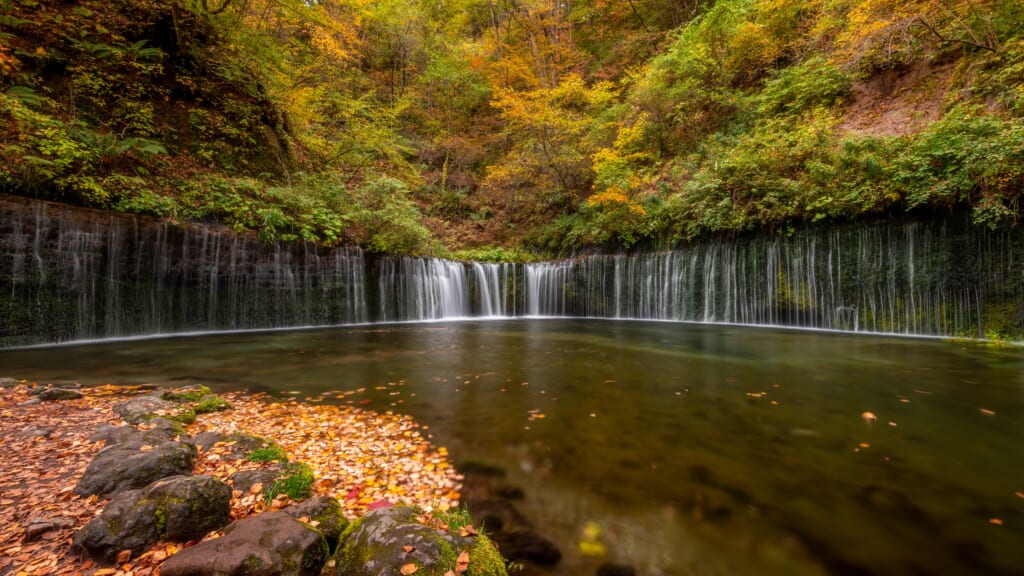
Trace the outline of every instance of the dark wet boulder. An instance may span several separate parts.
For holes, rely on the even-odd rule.
[[[137,397],[114,405],[113,409],[115,413],[127,422],[131,424],[138,424],[161,414],[173,412],[178,407],[175,403],[161,399],[159,396],[150,395]]]
[[[344,517],[342,507],[336,498],[321,495],[283,509],[286,514],[309,524],[321,532],[332,550],[336,547],[342,534],[349,524],[348,520]]]
[[[93,442],[103,442],[107,445],[128,444],[154,444],[173,440],[185,432],[180,423],[164,418],[154,418],[146,423],[149,429],[143,430],[128,425],[116,426],[108,424],[101,425],[88,439]]]
[[[227,485],[210,476],[176,476],[157,481],[143,489],[124,492],[114,497],[101,514],[76,533],[73,538],[73,547],[105,562],[113,562],[121,550],[131,550],[133,556],[138,556],[159,540],[165,540],[181,542],[200,539],[211,531],[222,527],[229,522],[231,490]]]
[[[226,528],[222,537],[203,542],[179,552],[166,561],[161,568],[161,576],[223,576],[227,575],[264,576],[280,575],[287,576],[310,576],[319,574],[327,554],[322,536],[320,532],[282,512],[266,512],[237,521]]]
[[[166,442],[151,444],[133,441],[112,445],[100,451],[90,463],[74,491],[81,496],[97,495],[107,496],[128,490],[143,488],[157,480],[178,475],[190,475],[193,468],[193,461],[197,454],[194,446],[176,442]]]
[[[424,516],[415,509],[399,506],[379,509],[371,512],[353,523],[345,533],[341,546],[329,562],[323,573],[328,576],[375,576],[400,574],[403,566],[413,563],[419,576],[440,576],[451,570],[456,570],[456,562],[464,551],[468,556],[469,562],[465,574],[469,576],[507,576],[504,561],[493,544],[484,535],[469,535],[462,537],[456,528],[445,531],[422,523]]]
[[[83,397],[82,393],[74,389],[55,387],[51,387],[43,390],[39,393],[38,398],[43,401],[61,401],[78,399]]]

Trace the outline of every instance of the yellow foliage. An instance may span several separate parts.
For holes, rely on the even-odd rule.
[[[602,192],[590,196],[587,200],[588,206],[602,209],[607,211],[611,211],[624,208],[634,215],[641,216],[646,215],[646,211],[643,206],[632,200],[622,192],[622,190],[616,187],[612,187]]]

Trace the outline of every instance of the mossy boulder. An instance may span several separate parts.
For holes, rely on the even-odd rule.
[[[453,527],[448,530],[432,527],[441,524],[431,522],[429,516],[413,508],[401,506],[375,510],[351,524],[342,537],[342,545],[329,562],[324,574],[328,576],[398,576],[405,565],[415,564],[417,576],[442,576],[450,570],[455,571],[459,556],[464,552],[468,553],[469,563],[464,574],[468,576],[507,576],[505,562],[491,541],[483,534],[462,536],[458,528]]]
[[[105,562],[113,562],[120,551],[127,549],[132,551],[133,556],[139,555],[160,539],[181,542],[200,539],[211,531],[222,527],[229,522],[231,490],[227,485],[210,476],[177,476],[156,481],[144,489],[127,491],[118,495],[108,504],[99,517],[95,518],[73,536],[73,547]]]
[[[196,402],[205,396],[213,394],[208,387],[201,385],[193,385],[164,391],[160,397],[164,400],[180,403],[189,402]]]
[[[81,496],[99,495],[106,496],[129,490],[144,488],[154,481],[177,475],[191,475],[197,451],[193,445],[176,442],[158,442],[152,444],[137,440],[129,440],[125,442],[108,446],[98,453],[90,463],[75,489],[75,493]]]
[[[327,553],[323,535],[319,531],[283,512],[266,512],[237,521],[226,528],[222,537],[200,543],[179,552],[166,561],[161,568],[161,576],[214,576],[231,575],[264,576],[280,575],[287,576],[313,576],[320,573]]]
[[[114,405],[113,410],[120,417],[130,424],[138,424],[153,418],[154,416],[171,412],[176,408],[176,404],[163,399],[158,396],[151,395],[137,397]]]
[[[293,517],[309,524],[321,532],[332,551],[336,548],[343,533],[349,524],[348,520],[344,517],[342,505],[335,498],[321,495],[288,507],[282,510]]]

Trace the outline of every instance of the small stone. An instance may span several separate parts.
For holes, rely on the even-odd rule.
[[[36,539],[43,534],[51,531],[72,528],[74,525],[74,520],[70,518],[59,517],[57,518],[34,518],[29,520],[26,527],[24,537],[25,541],[31,541]]]
[[[43,401],[61,401],[78,399],[83,397],[82,393],[72,389],[60,388],[49,388],[44,390],[39,394],[38,398]]]
[[[2,377],[4,378],[0,378],[0,389],[5,388],[9,388],[17,386],[22,383],[18,380],[13,378],[6,377]]]
[[[35,425],[31,425],[21,430],[16,435],[23,438],[36,437],[48,438],[52,434],[53,430],[52,428]]]

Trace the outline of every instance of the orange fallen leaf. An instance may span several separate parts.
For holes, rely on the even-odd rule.
[[[411,563],[407,563],[400,568],[400,571],[403,576],[409,576],[417,572],[418,568],[417,564]]]
[[[994,525],[1001,526],[1003,525],[1003,521],[1001,519],[997,518],[989,518],[989,523]]]
[[[411,552],[416,549],[412,546],[407,545],[403,546],[403,551],[406,553],[411,553]]]
[[[1024,499],[1024,492],[1018,491],[1014,494],[1019,498]]]
[[[257,494],[263,491],[263,485],[264,484],[257,482],[250,487],[249,492],[252,494]]]
[[[463,550],[459,555],[456,564],[456,573],[462,573],[466,571],[468,567],[470,561],[470,557],[468,551]]]
[[[980,412],[983,414],[989,416],[994,416],[996,413],[993,411],[988,409],[982,408],[981,407]]]
[[[471,525],[463,527],[460,531],[460,536],[465,537],[472,536],[476,536],[480,533]]]
[[[127,563],[131,559],[132,553],[131,549],[120,550],[116,556],[116,564],[123,564]]]

